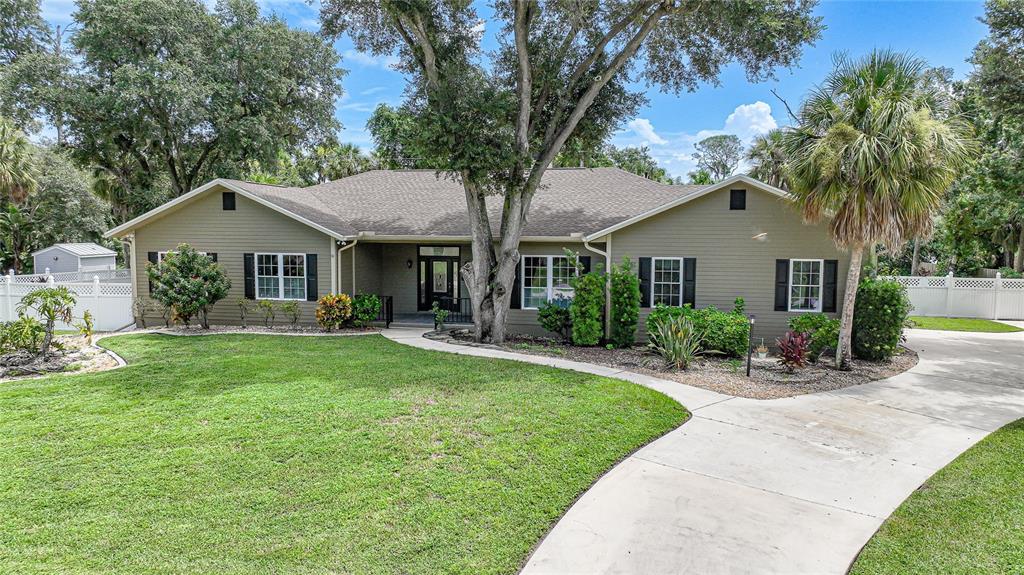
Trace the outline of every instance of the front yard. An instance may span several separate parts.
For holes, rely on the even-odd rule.
[[[552,524],[599,475],[631,451],[682,423],[689,414],[674,401],[649,389],[616,380],[518,363],[444,354],[401,346],[376,335],[331,338],[245,335],[198,337],[135,335],[104,340],[130,363],[115,371],[4,383],[0,388],[0,570],[9,573],[513,573]]]
[[[1002,428],[980,442],[933,476],[900,506],[865,547],[851,571],[852,575],[891,574],[971,573],[976,575],[1024,573],[1024,506],[1022,470],[1024,459],[1024,418]]]
[[[911,316],[910,320],[915,328],[919,329],[995,333],[1010,333],[1023,331],[1019,328],[1008,324],[985,319],[969,318],[952,318],[917,316]]]

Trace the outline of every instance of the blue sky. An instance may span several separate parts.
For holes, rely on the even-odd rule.
[[[833,53],[844,51],[857,56],[877,47],[912,52],[934,66],[952,67],[958,79],[971,71],[966,59],[987,30],[977,19],[984,13],[981,2],[950,2],[928,1],[884,2],[852,1],[824,1],[815,9],[827,28],[815,46],[806,48],[797,68],[777,70],[777,80],[755,84],[749,83],[740,67],[726,68],[717,86],[703,85],[694,93],[662,94],[655,86],[647,89],[650,104],[616,134],[612,142],[621,145],[648,145],[656,159],[672,174],[683,176],[694,167],[690,155],[695,141],[717,133],[735,133],[747,142],[756,134],[788,122],[784,109],[771,93],[773,88],[793,106],[831,70]],[[372,145],[364,123],[378,103],[400,104],[405,84],[404,76],[388,68],[389,58],[375,58],[356,52],[345,37],[335,44],[348,71],[342,83],[346,93],[337,104],[337,116],[344,126],[340,139],[368,148]],[[302,0],[259,0],[265,12],[278,14],[295,27],[317,29],[317,7]],[[53,24],[67,24],[74,9],[74,0],[43,0],[44,16]],[[491,12],[484,6],[481,13]]]

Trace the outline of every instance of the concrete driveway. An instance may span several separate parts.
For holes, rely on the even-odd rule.
[[[842,573],[884,519],[924,480],[990,432],[1024,414],[1024,334],[975,334],[914,330],[909,333],[909,346],[918,351],[922,360],[913,370],[889,379],[832,392],[768,401],[721,396],[675,384],[674,390],[632,375],[628,378],[669,391],[695,413],[691,421],[635,453],[598,481],[568,512],[536,550],[522,571],[526,574],[615,573],[647,575],[689,573]]]

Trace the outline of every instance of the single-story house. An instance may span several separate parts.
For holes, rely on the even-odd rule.
[[[32,253],[35,273],[40,274],[47,270],[51,273],[70,272],[82,272],[104,270],[111,270],[116,268],[116,252],[110,249],[94,243],[57,243]]]
[[[741,174],[712,185],[666,185],[614,168],[548,169],[534,200],[519,249],[522,255],[508,319],[510,332],[543,333],[537,322],[537,308],[545,301],[571,291],[566,279],[574,272],[564,257],[565,248],[578,252],[584,265],[606,267],[630,259],[642,282],[641,328],[647,311],[656,304],[731,307],[738,296],[745,300],[747,313],[756,314],[755,334],[770,343],[785,331],[788,319],[796,313],[839,311],[849,256],[836,248],[823,225],[806,225],[785,192]],[[228,298],[213,307],[211,322],[226,324],[239,323],[238,298],[301,301],[304,321],[313,322],[317,298],[329,292],[372,293],[389,298],[396,320],[429,322],[431,305],[437,300],[456,312],[449,321],[469,321],[470,306],[457,270],[473,257],[462,185],[431,170],[377,170],[310,187],[285,187],[222,179],[211,182],[107,232],[107,236],[127,241],[137,294],[145,295],[148,283],[145,266],[184,242],[216,259],[234,283]],[[500,201],[489,204],[493,225],[497,226]]]

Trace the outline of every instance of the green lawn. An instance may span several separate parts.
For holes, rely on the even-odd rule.
[[[130,362],[128,367],[113,371],[0,384],[0,573],[514,573],[533,547],[580,493],[623,456],[682,423],[689,414],[667,396],[626,382],[538,366],[431,352],[394,344],[378,335],[329,338],[227,335],[200,337],[137,335],[103,340]]]
[[[1024,418],[1004,427],[979,443],[932,477],[897,509],[867,545],[852,570],[853,575],[882,574],[1024,574],[1024,433]]]
[[[979,332],[1002,333],[1018,332],[1023,330],[1011,325],[985,319],[911,316],[915,328],[933,330],[942,330],[968,332]]]

